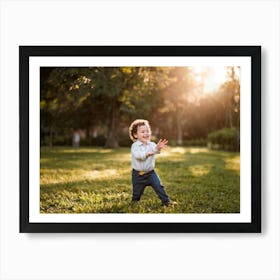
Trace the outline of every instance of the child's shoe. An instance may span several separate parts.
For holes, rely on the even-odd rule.
[[[169,201],[163,205],[165,205],[165,206],[169,207],[173,207],[177,205],[177,202],[173,201]]]
[[[130,205],[133,206],[137,205],[138,203],[139,205],[139,200],[131,200],[131,201]]]

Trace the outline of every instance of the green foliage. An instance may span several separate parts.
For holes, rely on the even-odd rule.
[[[193,146],[196,147],[200,147],[207,146],[207,140],[205,139],[194,139],[192,140],[188,140],[183,142],[183,146],[187,146],[189,147]]]
[[[100,145],[100,139],[92,139],[87,132],[95,130],[101,138],[106,140],[104,146],[112,148],[129,145],[129,138],[123,133],[135,118],[144,118],[149,120],[156,138],[167,138],[175,144],[186,145],[197,145],[197,140],[191,144],[189,140],[207,138],[208,133],[226,127],[239,127],[240,109],[240,83],[236,67],[228,67],[228,78],[217,91],[210,94],[204,94],[202,75],[199,80],[192,67],[41,67],[40,78],[41,99],[40,103],[41,145],[64,145],[69,144],[69,135],[73,129],[81,130],[86,133],[87,139],[81,139],[81,145]],[[61,138],[65,136],[65,140],[50,136],[57,135]],[[201,145],[206,145],[202,140]]]
[[[221,130],[213,132],[209,134],[208,135],[208,142],[211,148],[215,149],[219,149],[231,151],[239,151],[239,131],[235,128],[226,128]]]
[[[119,137],[118,140],[119,138],[119,143],[121,147],[129,147],[131,146],[133,142],[131,140],[128,136],[128,133],[120,133]]]
[[[199,139],[185,140],[184,140],[180,146],[185,147],[206,147],[207,145],[207,139],[204,139],[203,138]],[[177,144],[175,140],[169,140],[168,145],[172,146],[176,146]]]
[[[59,136],[55,136],[53,139],[53,144],[56,146],[65,146],[63,145],[71,146],[72,144],[72,137]]]
[[[107,135],[103,135],[106,139],[106,147],[118,147],[117,139],[118,137],[118,127],[124,118],[127,126],[127,118],[134,118],[141,114],[149,117],[162,102],[159,92],[164,88],[166,73],[169,68],[151,67],[91,67],[69,68],[59,67],[53,68],[43,67],[41,70],[41,118],[43,127],[51,127],[53,131],[62,135],[62,132],[65,128],[72,129],[78,128],[87,130],[93,127],[106,127]],[[45,138],[42,143],[46,142]]]
[[[147,187],[140,202],[135,205],[131,205],[132,188],[131,183],[130,148],[122,148],[113,150],[100,148],[45,148],[41,148],[40,181],[40,213],[47,213],[240,213],[240,172],[239,153],[233,153],[209,150],[205,148],[189,148],[177,147],[169,148],[157,156],[156,169],[167,192],[171,199],[177,201],[178,205],[174,208],[168,208],[163,206],[151,187]]]
[[[97,146],[102,147],[104,146],[106,142],[106,138],[102,135],[100,135],[96,137],[92,137],[82,138],[80,141],[80,146]]]

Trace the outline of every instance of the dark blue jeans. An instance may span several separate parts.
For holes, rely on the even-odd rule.
[[[162,186],[160,180],[158,176],[154,170],[149,172],[142,175],[139,174],[139,172],[133,169],[132,172],[132,178],[133,190],[132,201],[139,201],[147,185],[148,186],[152,186],[154,190],[162,202],[164,204],[168,203],[170,200],[165,190],[164,186]]]

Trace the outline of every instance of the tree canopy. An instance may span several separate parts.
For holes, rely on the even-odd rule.
[[[78,130],[83,131],[88,144],[93,144],[94,139],[101,137],[104,141],[103,145],[108,148],[116,148],[122,145],[129,145],[129,140],[127,132],[129,124],[136,118],[144,118],[150,121],[154,136],[167,138],[180,145],[185,141],[194,139],[205,138],[211,132],[226,127],[239,129],[240,97],[239,68],[229,66],[224,70],[228,72],[226,80],[216,89],[209,93],[205,93],[202,88],[202,80],[198,79],[192,67],[41,67],[41,97],[40,101],[41,115],[41,145],[53,145],[53,143],[69,144],[73,131]]]

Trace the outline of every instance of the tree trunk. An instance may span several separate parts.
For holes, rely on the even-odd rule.
[[[119,147],[118,140],[118,135],[117,135],[119,119],[119,112],[120,106],[117,101],[116,103],[115,101],[112,106],[110,115],[108,131],[108,136],[105,144],[105,148],[117,148]]]
[[[53,128],[54,127],[50,126],[50,130],[49,141],[49,147],[52,147],[53,145]]]
[[[177,122],[177,143],[178,145],[182,145],[183,143],[183,133],[182,124],[180,119],[178,119]]]
[[[227,126],[231,128],[233,127],[232,114],[233,109],[232,106],[231,100],[229,100],[228,105],[226,111]]]
[[[90,134],[90,127],[87,126],[86,131],[86,139],[87,139],[90,146],[92,145],[92,136]]]

